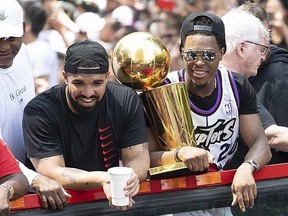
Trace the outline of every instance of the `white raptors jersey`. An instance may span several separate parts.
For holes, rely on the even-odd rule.
[[[239,101],[239,97],[237,87],[231,73],[225,69],[219,69],[216,74],[217,90],[217,98],[211,109],[207,110],[203,110],[199,108],[190,100],[190,104],[197,145],[200,147],[210,151],[215,157],[214,162],[220,170],[224,167],[224,166],[233,156],[238,147],[237,138],[239,134],[239,115],[238,111]],[[169,73],[165,82],[168,80],[173,83],[177,82],[184,81],[184,69],[182,70]]]

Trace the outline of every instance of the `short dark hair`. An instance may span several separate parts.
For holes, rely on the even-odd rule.
[[[32,33],[36,36],[38,36],[40,32],[43,28],[47,20],[47,15],[46,13],[42,8],[41,2],[29,0],[31,1],[25,1],[23,4],[24,13],[25,18],[25,22],[31,24],[31,29]]]

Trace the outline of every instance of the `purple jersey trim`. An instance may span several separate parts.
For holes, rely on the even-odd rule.
[[[217,97],[216,101],[214,105],[211,109],[207,110],[203,110],[196,107],[190,99],[189,97],[189,99],[190,107],[193,112],[199,115],[206,116],[213,114],[219,107],[222,99],[222,91],[223,91],[221,83],[221,75],[218,70],[215,75],[217,84]],[[178,70],[179,81],[184,82],[185,82],[185,70],[183,69],[179,71]]]
[[[228,71],[229,79],[232,89],[234,96],[234,97],[236,100],[237,106],[239,110],[240,103],[240,99],[238,89],[232,74],[231,71]]]

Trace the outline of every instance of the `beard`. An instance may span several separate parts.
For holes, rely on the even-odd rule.
[[[86,98],[86,99],[88,98],[82,95],[77,96],[75,101],[71,96],[70,93],[67,92],[68,99],[72,107],[77,113],[77,114],[81,116],[86,117],[92,116],[95,112],[99,101],[94,105],[90,107],[85,107],[80,105],[77,101],[79,99]],[[93,97],[89,97],[89,98],[98,99],[98,100],[100,99],[96,96],[91,96]]]

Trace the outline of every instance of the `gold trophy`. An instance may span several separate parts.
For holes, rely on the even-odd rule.
[[[119,82],[132,88],[139,92],[143,103],[145,112],[150,122],[152,129],[158,140],[159,145],[165,150],[171,150],[184,145],[196,146],[194,130],[188,96],[187,85],[183,82],[159,86],[163,81],[169,71],[170,63],[170,54],[168,50],[161,40],[157,36],[144,32],[137,32],[126,35],[116,44],[111,57],[113,73]],[[172,177],[184,170],[186,175],[188,167],[182,162],[175,163],[157,167],[149,168],[150,179],[161,177]]]

